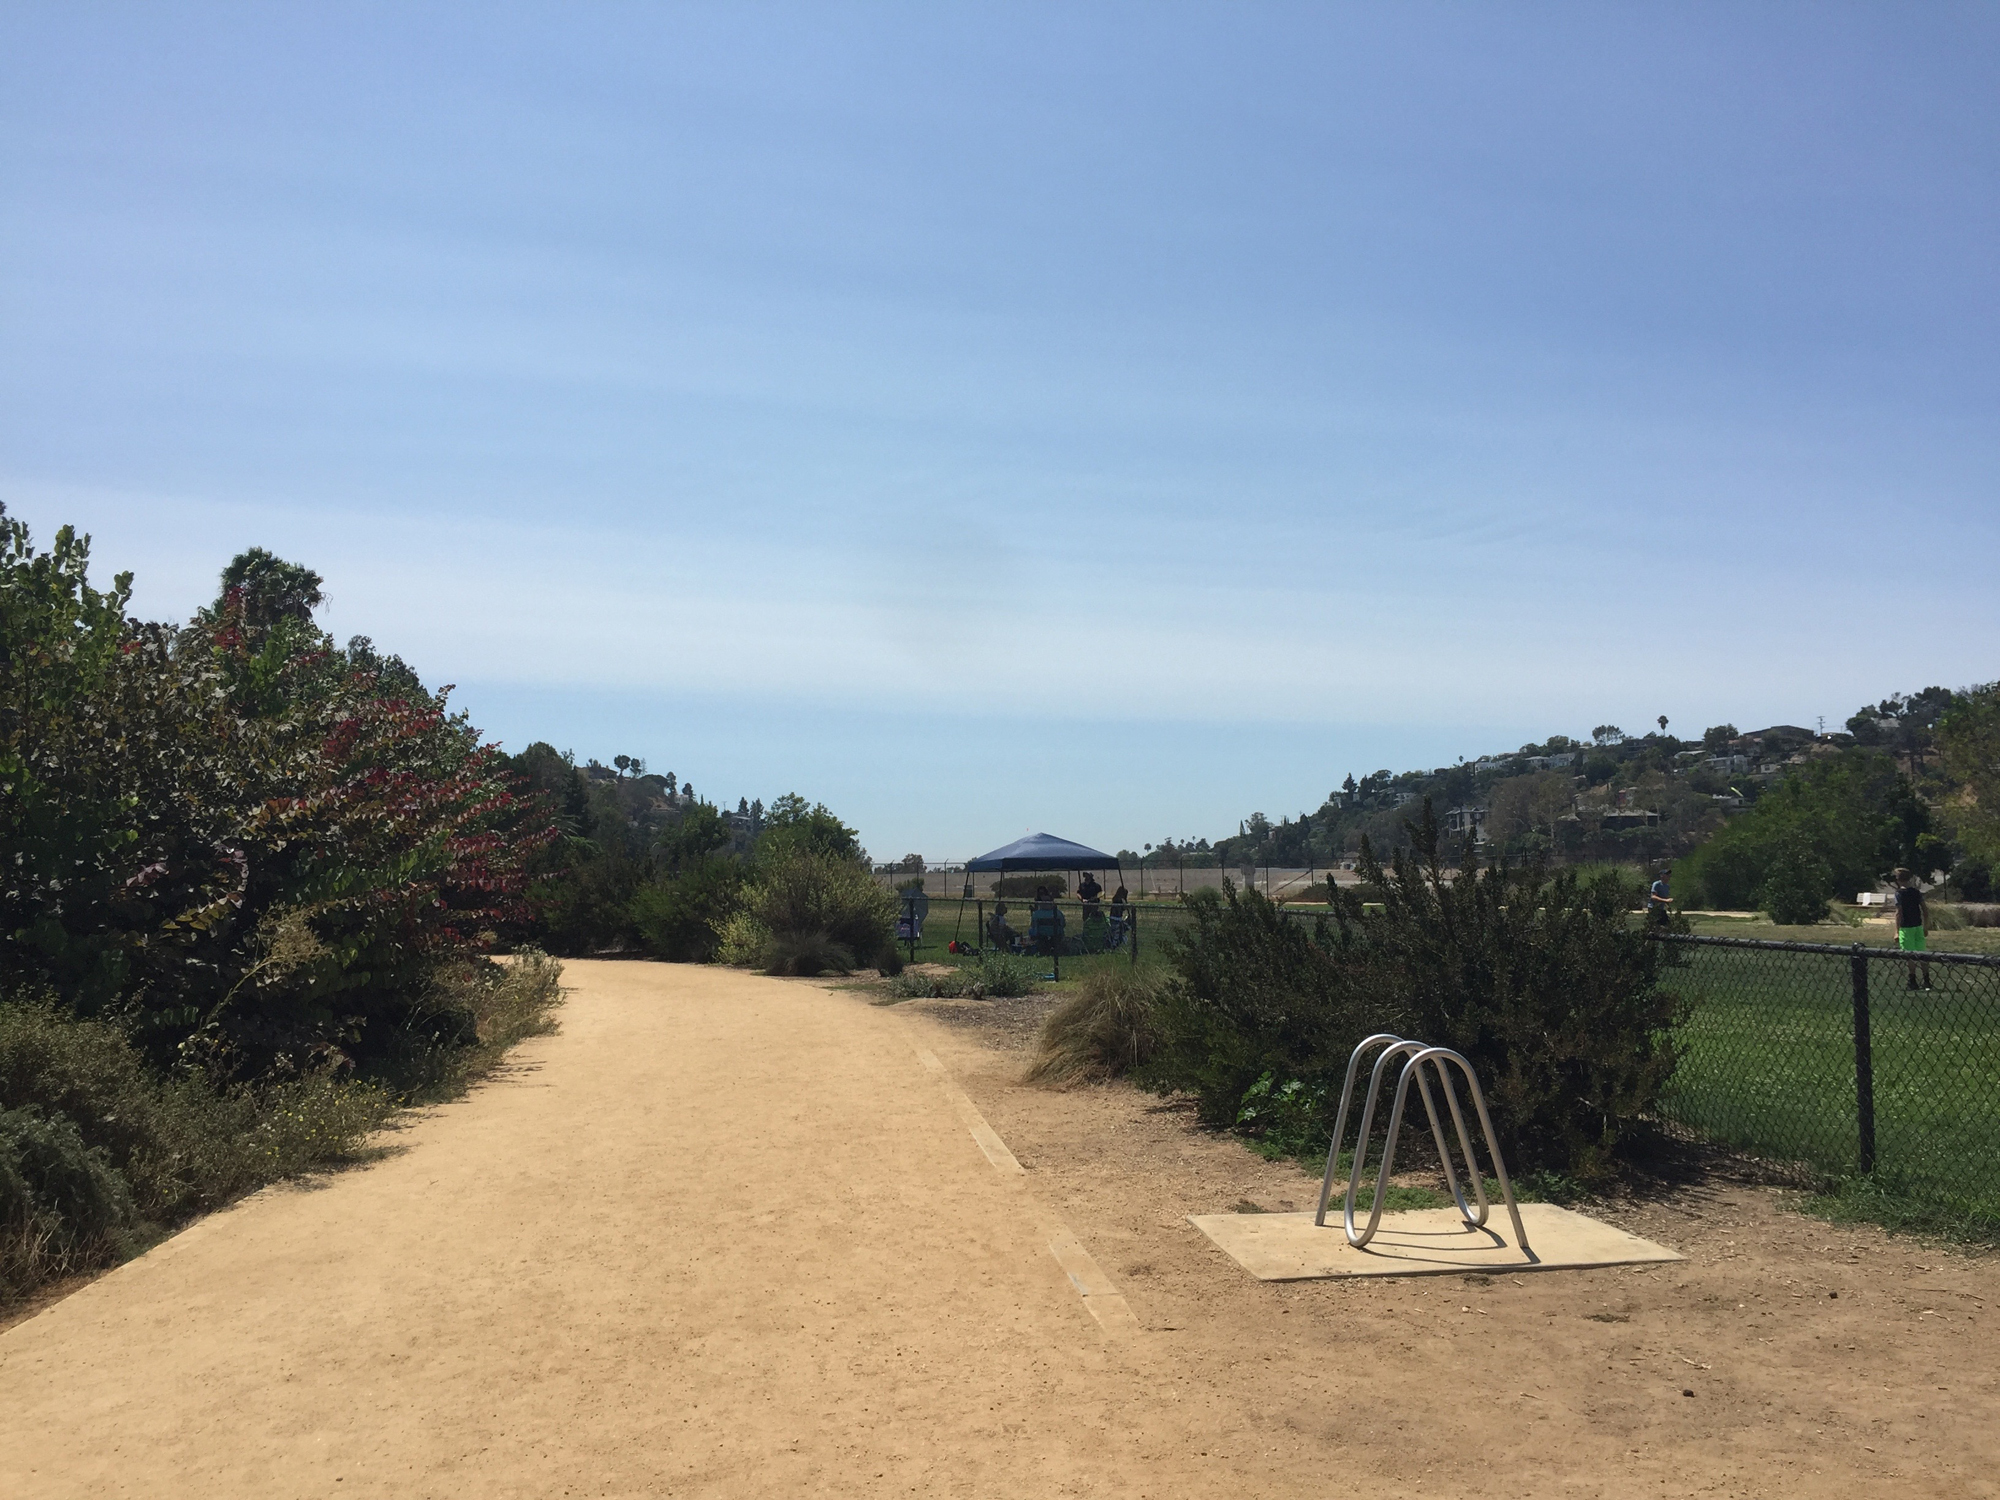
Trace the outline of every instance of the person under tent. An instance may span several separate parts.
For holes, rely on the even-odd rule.
[[[1036,892],[1035,904],[1032,910],[1028,934],[1029,945],[1038,955],[1053,956],[1058,955],[1066,922],[1047,886],[1038,886]]]
[[[1127,887],[1121,883],[1113,893],[1109,910],[1110,921],[1108,947],[1114,950],[1122,946],[1130,929],[1132,917]]]
[[[1015,952],[1019,945],[1019,935],[1007,921],[1008,908],[1004,902],[997,902],[986,924],[986,939],[994,950],[1001,952]]]

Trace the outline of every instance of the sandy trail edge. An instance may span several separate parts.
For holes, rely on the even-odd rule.
[[[495,1081],[413,1125],[393,1158],[310,1186],[260,1192],[0,1336],[0,1492],[10,1496],[768,1494],[784,1490],[953,1494],[1156,1493],[1144,1460],[1190,1441],[1118,1412],[1129,1392],[1099,1327],[1053,1257],[1031,1203],[985,1160],[896,1016],[818,987],[680,966],[573,963],[561,1033],[525,1044]]]

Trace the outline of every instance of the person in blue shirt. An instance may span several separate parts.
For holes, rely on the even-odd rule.
[[[1656,924],[1665,925],[1669,917],[1671,898],[1668,869],[1663,868],[1651,885],[1648,900],[1648,919]]]

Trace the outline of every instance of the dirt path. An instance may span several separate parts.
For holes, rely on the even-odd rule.
[[[1875,1274],[1907,1250],[1814,1225],[1815,1242],[1845,1246],[1821,1277],[1841,1288],[1840,1321],[1821,1323],[1824,1293],[1727,1260],[1709,1227],[1680,1223],[1705,1251],[1684,1270],[1367,1287],[1257,1284],[1208,1248],[1182,1218],[1251,1197],[1276,1208],[1302,1181],[1123,1088],[1055,1095],[1018,1088],[1017,1037],[946,1007],[884,1009],[816,986],[679,966],[575,963],[561,1034],[526,1044],[503,1077],[404,1132],[394,1157],[307,1188],[263,1192],[0,1335],[0,1493],[9,1496],[967,1495],[1322,1495],[1330,1483],[1424,1494],[1498,1482],[1509,1494],[1993,1494],[1995,1373],[1983,1267],[1959,1261],[1904,1288]],[[1714,1210],[1746,1241],[1765,1228],[1754,1202]]]

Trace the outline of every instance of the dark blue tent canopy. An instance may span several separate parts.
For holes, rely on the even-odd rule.
[[[1044,833],[1035,833],[967,862],[967,872],[1054,871],[1104,870],[1120,868],[1117,859],[1100,851]]]

